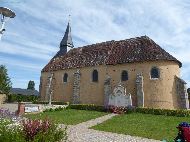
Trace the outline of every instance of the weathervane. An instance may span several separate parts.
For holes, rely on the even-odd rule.
[[[1,39],[1,38],[4,32],[5,32],[5,27],[4,29],[5,24],[10,18],[14,18],[16,15],[13,11],[8,8],[4,7],[0,7],[0,14],[1,18],[0,33],[0,41]]]

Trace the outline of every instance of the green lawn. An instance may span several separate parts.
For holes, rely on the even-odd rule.
[[[82,122],[87,121],[91,119],[93,119],[104,115],[107,114],[107,113],[95,111],[78,110],[73,109],[66,109],[61,111],[45,112],[37,114],[29,114],[25,115],[25,117],[35,119],[43,119],[47,118],[52,120],[56,122],[56,123],[60,123],[61,125],[61,123],[71,125],[77,124]]]
[[[116,133],[127,134],[133,136],[137,136],[149,138],[154,139],[161,140],[165,139],[170,140],[174,139],[177,135],[178,130],[177,132],[176,126],[181,122],[185,122],[183,121],[190,122],[190,118],[186,117],[175,117],[171,116],[155,115],[148,114],[134,113],[130,113],[132,114],[128,114],[116,116],[111,119],[104,122],[98,125],[91,127],[94,129],[99,130],[112,132]]]

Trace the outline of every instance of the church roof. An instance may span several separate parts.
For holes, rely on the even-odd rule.
[[[128,63],[139,62],[147,61],[166,60],[173,61],[179,64],[179,68],[180,67],[182,66],[181,62],[167,52],[163,49],[151,39],[149,37],[145,36],[141,36],[141,37],[132,38],[124,40],[116,41],[113,40],[95,44],[85,46],[71,49],[70,51],[63,55],[59,54],[60,50],[50,61],[42,70],[42,72],[54,71],[68,69],[73,68],[77,68],[93,66],[102,65],[112,65]]]

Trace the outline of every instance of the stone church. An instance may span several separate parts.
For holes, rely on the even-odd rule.
[[[40,87],[40,96],[42,101],[50,101],[69,102],[75,104],[91,104],[109,106],[107,105],[125,106],[130,105],[142,107],[174,109],[182,108],[185,109],[189,108],[189,105],[186,88],[186,83],[180,77],[180,68],[182,67],[182,63],[163,49],[151,39],[146,36],[144,36],[117,41],[112,40],[76,48],[75,49],[72,40],[70,23],[68,23],[64,36],[60,44],[60,49],[56,54],[42,70],[41,72]]]

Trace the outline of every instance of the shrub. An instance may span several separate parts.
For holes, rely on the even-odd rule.
[[[67,107],[68,108],[73,109],[84,110],[88,110],[101,111],[102,112],[103,110],[103,112],[107,110],[103,107],[105,106],[97,106],[93,104],[72,104]]]
[[[48,104],[50,102],[42,101],[36,101],[32,103],[36,104]]]
[[[126,111],[126,107],[118,106],[109,106],[109,108],[110,112],[118,114],[124,114]]]
[[[22,102],[20,101],[27,102],[36,102],[39,98],[39,96],[32,95],[28,95],[14,94],[9,94],[8,97],[7,101],[10,102]]]
[[[60,111],[66,108],[60,107],[56,108],[55,107],[55,111]]]
[[[65,141],[67,136],[66,133],[66,127],[64,131],[62,131],[59,127],[59,130],[55,124],[46,119],[47,120],[23,120],[22,124],[23,126],[23,130],[26,142],[27,141],[39,141],[44,142],[50,140],[53,142],[60,141],[61,139],[65,139]]]
[[[15,116],[15,114],[10,112],[8,109],[0,109],[0,142],[2,141],[7,142],[27,142],[25,141],[34,142],[45,142],[49,141],[54,142],[60,141],[60,140],[65,141],[67,140],[67,136],[66,129],[67,129],[65,126],[65,129],[58,128],[58,126],[54,123],[53,122],[46,119],[47,120],[26,120],[20,121],[20,118]],[[13,123],[13,121],[16,121],[16,123]]]
[[[1,119],[0,122],[0,141],[9,142],[27,142],[25,141],[32,142],[46,142],[50,141],[53,142],[62,141],[66,141],[67,139],[66,127],[63,129],[57,127],[57,125],[48,120],[23,120],[20,124],[20,125],[11,124],[11,122],[5,119]]]
[[[9,120],[5,119],[0,119],[0,141],[9,142],[25,142],[25,139],[24,139],[22,130],[21,126],[13,125],[10,127],[9,128],[9,124],[11,124],[11,123]]]
[[[5,120],[16,121],[18,119],[19,119],[15,114],[14,112],[10,112],[9,109],[6,109],[0,108],[0,120],[7,119]]]
[[[52,101],[51,104],[56,105],[66,105],[68,104],[64,102],[60,102]],[[49,102],[45,101],[37,101],[32,103],[36,104],[49,104]]]
[[[135,107],[133,106],[129,106],[131,105],[125,107],[123,106],[108,106],[108,111],[110,111],[110,112],[119,114],[130,113],[135,112]]]
[[[147,114],[162,115],[170,116],[185,117],[189,117],[190,115],[190,111],[188,110],[184,110],[180,109],[176,110],[162,109],[145,108],[137,108],[132,111],[135,112]]]

